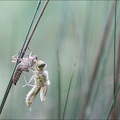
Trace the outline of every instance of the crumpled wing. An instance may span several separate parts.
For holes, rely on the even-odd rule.
[[[41,87],[40,92],[40,97],[41,101],[45,101],[46,96],[48,88],[48,85],[44,85],[46,86]]]
[[[44,72],[46,77],[46,81],[47,79],[46,84],[49,85],[50,85],[49,76],[48,75],[48,71],[45,70]]]

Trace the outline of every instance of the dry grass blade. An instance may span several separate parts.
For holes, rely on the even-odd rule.
[[[113,92],[114,96],[114,103],[116,100],[115,95],[116,89],[117,91],[117,86],[119,83],[118,84],[119,72],[118,74],[119,70],[119,67],[115,67],[115,64],[116,60],[115,62],[116,55],[115,57],[116,51],[116,20],[117,6],[117,0],[116,0],[115,5],[115,20],[114,24],[115,22],[114,27],[114,83],[113,88],[114,88]],[[112,109],[113,110],[109,112],[111,112],[109,118],[110,119],[116,119],[115,107],[116,109],[115,104]],[[118,60],[117,62],[117,66],[119,66],[119,62]],[[118,54],[119,52],[119,46],[118,48]],[[118,59],[119,61],[119,53],[118,55]],[[116,69],[116,70],[115,71],[115,69]]]
[[[86,111],[89,101],[92,89],[96,76],[100,61],[101,56],[103,53],[105,44],[108,36],[109,30],[111,26],[113,15],[114,15],[115,1],[113,1],[109,14],[107,18],[106,24],[104,29],[103,34],[100,45],[98,51],[97,57],[95,63],[95,64],[91,77],[89,81],[89,85],[86,92],[84,96],[84,100],[82,104],[81,109],[79,116],[79,119],[83,118],[81,119],[85,118],[85,115]]]
[[[109,119],[109,117],[111,113],[111,112],[114,108],[114,105],[119,92],[120,88],[120,82],[114,96],[115,97],[115,101],[114,98],[112,102],[109,110],[106,118]]]

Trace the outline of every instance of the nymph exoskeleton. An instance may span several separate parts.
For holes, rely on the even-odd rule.
[[[48,85],[50,85],[50,82],[48,76],[48,71],[44,70],[44,67],[47,65],[43,62],[45,61],[39,60],[37,64],[37,65],[33,71],[34,75],[33,75],[28,83],[25,83],[27,84],[23,86],[23,87],[27,85],[29,86],[33,86],[33,87],[28,93],[26,97],[26,105],[29,107],[31,107],[31,105],[34,99],[40,90],[40,97],[41,101],[45,101],[46,94],[48,89]],[[34,85],[30,85],[29,83],[34,79],[35,82]]]
[[[33,55],[32,57],[32,52],[31,52],[28,57],[29,58],[20,58],[22,59],[18,58],[18,55],[16,55],[12,56],[12,62],[17,62],[18,60],[18,64],[14,73],[13,78],[13,82],[15,86],[18,80],[19,80],[20,76],[23,71],[29,72],[29,70],[34,68],[34,66],[38,61],[38,59],[36,55]]]

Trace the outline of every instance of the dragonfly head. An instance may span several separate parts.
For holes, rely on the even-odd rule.
[[[48,65],[42,60],[39,60],[37,63],[37,69],[39,70],[44,68]]]

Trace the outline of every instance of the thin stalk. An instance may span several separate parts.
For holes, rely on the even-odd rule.
[[[56,49],[57,61],[57,66],[58,72],[57,70],[58,74],[58,102],[57,100],[58,104],[58,110],[57,119],[61,119],[61,73],[60,58],[60,50],[61,52],[60,47],[62,43],[62,39],[63,41],[66,32],[65,29],[67,26],[66,20],[67,6],[66,2],[63,2],[62,13],[61,15],[63,16],[59,18],[62,18],[60,19],[60,23],[58,27],[59,29],[59,35],[57,39],[58,39],[57,42],[56,47],[57,45]]]
[[[119,78],[120,64],[120,33],[119,34],[119,39],[118,52],[117,58],[116,71],[115,79],[116,81],[116,88],[117,86],[118,85],[120,81],[119,82]],[[119,114],[120,112],[119,113],[120,109],[120,91],[119,94],[118,94],[115,107],[116,107],[115,112],[116,110],[116,118],[118,119]],[[120,29],[118,30],[120,31]]]
[[[37,26],[44,11],[46,7],[49,0],[46,0],[46,1],[42,9],[36,22],[31,33],[29,37],[23,45],[25,46],[23,46],[23,50],[22,50],[20,55],[19,56],[20,58],[24,58],[23,57],[27,49],[32,37],[35,30]],[[17,66],[18,62],[17,62],[13,71],[8,85],[4,96],[0,107],[0,115],[1,113],[3,108],[9,93],[12,86],[13,81],[12,80],[13,76]],[[25,44],[26,45],[24,45],[24,44]]]
[[[114,66],[114,71],[113,69],[114,73],[114,81],[113,88],[114,102],[115,100],[115,93],[117,88],[117,84],[119,83],[117,83],[118,79],[116,82],[116,77],[117,71],[115,69],[116,69],[115,66],[115,62],[116,58],[115,60],[116,55],[115,57],[116,53],[116,18],[117,14],[116,16],[117,10],[117,0],[115,2],[115,18],[114,22],[115,20],[114,25],[114,62],[113,60],[114,64],[113,63]],[[112,110],[110,114],[110,118],[108,119],[115,119],[116,118],[115,109],[115,105],[114,105]]]
[[[57,50],[57,59],[58,73],[58,119],[62,118],[61,117],[61,82],[60,79],[61,81],[61,76],[60,65],[60,61],[59,54],[59,50]]]
[[[74,63],[74,67],[72,72],[70,81],[68,89],[67,95],[64,108],[62,119],[63,120],[65,115],[67,104],[68,99],[70,90],[73,77],[75,69],[75,65]]]
[[[100,70],[98,78],[96,81],[97,82],[94,90],[92,94],[94,95],[92,97],[91,95],[91,111],[95,108],[93,107],[92,106],[94,105],[94,101],[95,101],[98,94],[98,92],[100,88],[101,84],[100,86],[100,83],[103,82],[103,78],[105,71],[105,70],[108,60],[112,47],[113,43],[113,33],[112,35],[111,39],[112,38],[109,42],[109,44],[106,50],[106,52],[105,52],[100,64],[100,68],[99,72]]]
[[[98,96],[98,90],[99,92],[100,83],[103,81],[100,81],[104,79],[102,78],[105,71],[106,65],[108,64],[106,64],[108,60],[111,49],[113,44],[114,44],[113,38],[113,36],[115,40],[116,39],[115,32],[116,34],[116,30],[118,26],[118,25],[117,21],[115,20],[116,21],[115,25],[116,26],[115,30],[113,30],[111,38],[112,38],[109,43],[108,48],[107,48],[103,58],[103,60],[101,60],[100,68],[100,72],[99,73],[97,85],[95,87],[94,93],[93,97],[91,101],[92,101],[92,104],[91,107],[94,103],[94,99],[95,101],[97,94]],[[117,71],[119,71],[118,68],[119,68],[119,64],[120,63],[117,63],[116,67],[116,73],[118,73]],[[116,83],[118,86],[118,82],[117,81],[119,78],[118,79],[119,75],[117,74],[115,76],[116,78],[115,79],[117,83]],[[119,60],[116,60],[119,62],[120,61],[120,57]],[[91,110],[91,112],[93,108],[92,106]],[[120,50],[119,48],[118,52]],[[115,46],[114,48],[116,48]],[[117,26],[116,24],[117,23]],[[103,112],[104,114],[104,111]]]
[[[106,119],[108,120],[112,110],[114,108],[115,102],[119,92],[120,88],[120,82],[118,85],[117,91],[116,89],[115,95],[113,99],[108,112],[107,115]]]
[[[101,41],[100,45],[98,51],[99,49],[97,56],[95,63],[95,64],[91,77],[89,81],[89,84],[86,92],[84,96],[84,100],[82,104],[81,109],[79,116],[79,120],[81,117],[82,119],[85,118],[86,110],[87,109],[91,94],[94,82],[95,82],[96,74],[97,76],[97,71],[99,67],[100,60],[104,50],[105,45],[108,35],[109,31],[111,26],[112,20],[114,13],[115,2],[113,1],[109,14],[107,19],[105,27]]]
[[[44,5],[43,6],[43,7],[36,21],[30,34],[27,41],[23,50],[23,56],[24,56],[26,49],[27,49],[33,35],[35,31],[40,20],[47,5],[49,1],[50,0],[46,0]]]
[[[115,70],[115,64],[116,58],[115,60],[116,56],[115,57],[116,53],[116,20],[117,14],[116,16],[117,12],[117,0],[116,0],[115,7],[115,18],[114,22],[115,20],[114,25],[114,95],[117,88],[118,83],[117,85],[118,82],[116,82],[116,77],[115,79],[117,72]],[[119,51],[118,50],[118,52],[119,52]]]
[[[17,62],[12,73],[12,75],[10,79],[10,81],[7,88],[4,96],[0,107],[0,115],[1,113],[5,103],[10,90],[12,86],[12,79],[16,69],[18,62],[17,60]],[[21,56],[23,52],[23,49],[27,40],[29,34],[32,26],[35,18],[38,10],[41,3],[41,0],[39,0],[37,6],[36,10],[35,11],[34,15],[31,22],[28,32],[26,36],[21,50],[18,57],[21,58],[23,57]]]
[[[41,2],[41,0],[39,0],[34,14],[32,20],[28,31],[23,44],[19,57],[21,56],[21,53],[22,53],[27,40],[29,34],[32,27],[34,21],[37,13],[39,9]],[[21,57],[21,58],[22,58],[23,57]]]

